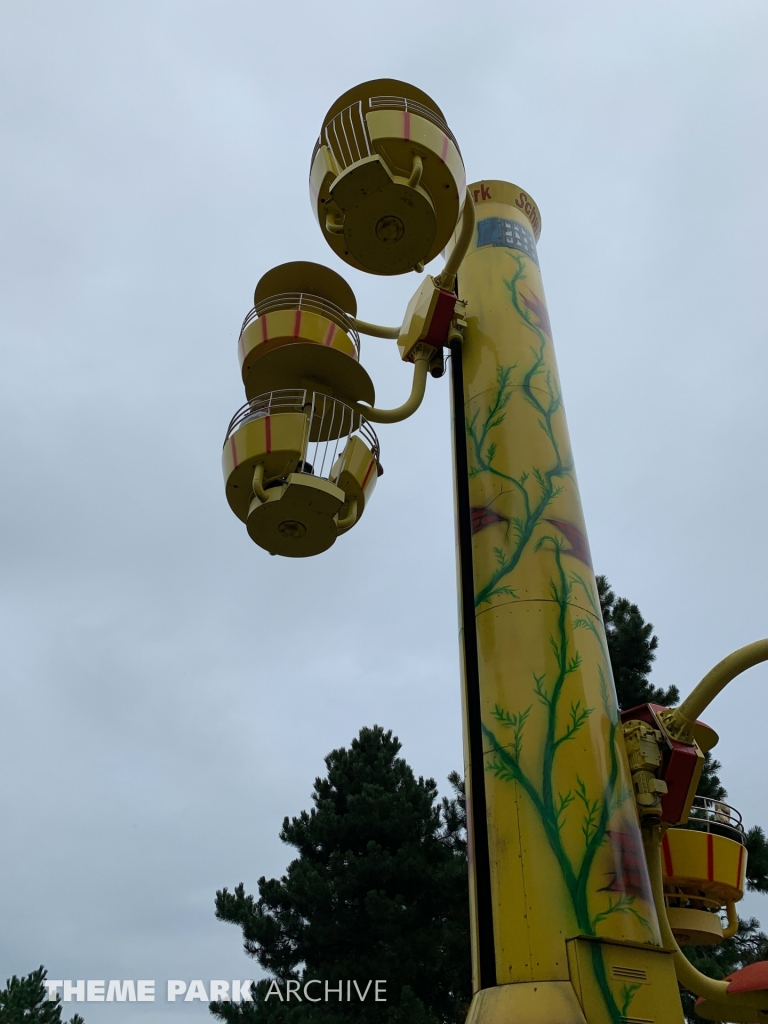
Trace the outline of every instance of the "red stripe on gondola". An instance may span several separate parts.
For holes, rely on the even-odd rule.
[[[302,315],[301,310],[296,310],[295,317],[293,337],[298,337],[300,333],[301,321],[301,317]]]
[[[375,459],[372,459],[368,468],[365,475],[362,485],[362,490],[364,491],[368,482],[372,472],[375,466]]]
[[[324,340],[324,346],[330,346],[333,340],[336,328],[335,324],[329,323]]]
[[[667,835],[664,835],[662,842],[662,850],[664,858],[665,872],[668,877],[672,877],[674,873],[671,852]]]
[[[744,856],[744,845],[740,846],[738,863],[736,881],[736,888],[741,889],[742,885],[742,872]]]
[[[238,466],[238,461],[237,452],[234,435],[230,437],[230,445],[233,465],[233,469],[236,469]]]
[[[707,833],[707,876],[710,881],[714,880],[714,848],[713,837],[711,833]]]
[[[404,137],[406,140],[410,140],[410,113],[407,111],[405,111],[403,125]]]
[[[268,454],[271,453],[272,448],[271,429],[271,417],[267,416],[265,419],[265,431],[266,451]]]
[[[446,158],[448,150],[449,142],[448,136],[444,136],[441,154],[441,158],[444,162]]]

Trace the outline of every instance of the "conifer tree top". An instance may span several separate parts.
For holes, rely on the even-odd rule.
[[[280,880],[260,878],[258,899],[245,894],[244,885],[216,892],[216,916],[241,927],[246,952],[277,980],[308,980],[387,979],[387,1003],[368,1002],[355,1007],[354,1020],[395,1024],[402,1019],[410,1024],[463,1024],[471,995],[471,968],[469,963],[467,873],[460,787],[457,799],[439,801],[434,779],[418,777],[399,755],[400,741],[378,726],[362,730],[349,747],[332,751],[325,759],[327,774],[314,780],[311,809],[284,821],[279,837],[299,853]],[[332,1021],[349,1018],[350,1006],[333,1002],[284,1006],[274,999],[262,1002],[267,983],[262,981],[255,1005],[212,1004],[213,1011],[223,1020],[261,1019]]]
[[[680,697],[678,688],[673,685],[665,689],[654,687],[647,678],[655,661],[658,639],[653,633],[653,624],[645,621],[637,605],[624,598],[617,598],[605,575],[596,576],[600,602],[619,707],[624,710],[646,703],[655,703],[670,706],[676,704]]]
[[[56,1000],[49,1000],[47,988],[44,983],[47,976],[47,970],[41,965],[38,969],[21,978],[14,975],[7,980],[5,989],[0,990],[0,1024],[62,1024],[60,998],[57,994]],[[79,1014],[75,1014],[68,1024],[84,1024],[84,1020]]]

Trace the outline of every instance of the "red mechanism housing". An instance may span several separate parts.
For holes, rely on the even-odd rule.
[[[628,710],[621,713],[621,721],[640,720],[659,730],[662,736],[663,752],[663,760],[661,777],[667,786],[668,792],[661,796],[661,821],[670,825],[676,825],[686,821],[703,766],[703,755],[697,745],[682,743],[669,736],[659,713],[666,710],[662,705],[648,703]]]

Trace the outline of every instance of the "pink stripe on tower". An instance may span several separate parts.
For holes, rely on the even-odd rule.
[[[443,138],[443,143],[441,153],[441,158],[444,162],[447,156],[449,141],[448,136],[444,135]]]
[[[336,329],[336,325],[330,322],[324,338],[323,344],[326,346],[331,346],[335,333]]]

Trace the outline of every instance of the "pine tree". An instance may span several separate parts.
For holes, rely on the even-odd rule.
[[[747,870],[747,885],[749,890],[764,893],[768,893],[768,840],[762,826],[754,826],[746,832],[746,846],[748,855]]]
[[[704,763],[696,794],[711,799],[721,801],[727,797],[727,792],[721,783],[718,774],[722,767],[721,763],[712,757],[711,752],[707,751],[704,756]]]
[[[611,664],[620,708],[624,710],[646,703],[655,703],[670,706],[679,701],[679,690],[673,685],[665,690],[652,686],[647,679],[655,659],[659,640],[653,633],[653,624],[645,622],[637,605],[624,598],[616,598],[605,575],[596,577],[600,603],[607,639]]]
[[[438,803],[434,780],[415,777],[407,763],[397,756],[401,746],[396,737],[377,726],[363,729],[350,747],[333,750],[326,758],[327,776],[315,780],[312,809],[283,822],[280,838],[299,852],[281,879],[258,879],[259,899],[246,895],[243,884],[216,893],[216,917],[241,927],[246,951],[278,982],[320,980],[334,990],[340,981],[386,979],[387,1002],[357,1002],[283,1003],[274,994],[266,1002],[269,980],[258,983],[253,1004],[211,1003],[211,1012],[224,1021],[256,1020],[334,1022],[353,1014],[356,1021],[389,1024],[434,1024],[464,1021],[471,996],[467,870],[462,795]]]
[[[399,756],[400,742],[378,726],[363,729],[348,749],[333,750],[326,759],[327,776],[315,780],[312,809],[283,822],[280,838],[299,853],[280,880],[260,878],[258,899],[246,894],[243,884],[216,893],[216,917],[241,927],[245,950],[270,976],[253,987],[253,1003],[210,1003],[211,1012],[222,1021],[273,1024],[337,1024],[342,1018],[369,1024],[463,1024],[471,997],[467,883],[466,812],[462,779],[455,771],[449,778],[455,794],[438,802],[434,780],[418,778]],[[670,705],[680,700],[677,687],[657,688],[648,681],[659,641],[635,604],[615,596],[605,576],[597,579],[620,708],[627,709],[646,702]],[[710,977],[721,977],[755,960],[768,958],[768,939],[752,919],[740,922],[738,935],[714,947],[688,947],[685,954]],[[334,990],[339,981],[387,978],[387,1003],[285,1002],[269,994],[271,981],[304,983],[316,978]],[[768,893],[768,839],[757,825],[746,832],[749,889]],[[721,763],[707,753],[698,793],[720,801],[728,795],[719,778]],[[686,1016],[694,1024],[692,995],[683,993]]]
[[[6,988],[0,991],[0,1024],[62,1024],[60,997],[49,1001],[47,988],[44,983],[47,975],[46,969],[42,966],[21,979],[14,975],[6,983]],[[84,1024],[83,1018],[79,1014],[75,1014],[68,1024]]]

